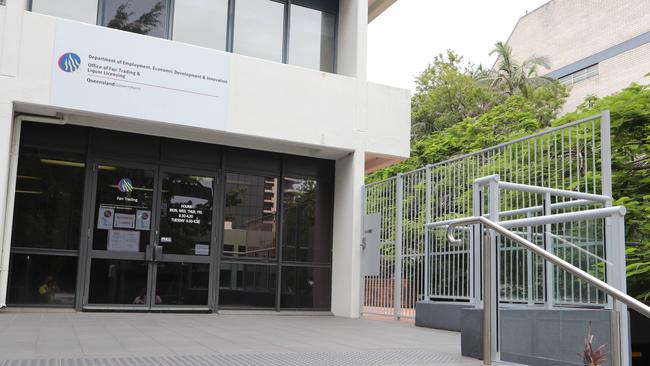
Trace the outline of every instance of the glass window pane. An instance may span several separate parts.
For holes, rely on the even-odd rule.
[[[92,248],[96,250],[104,250],[120,252],[144,252],[150,240],[154,179],[154,171],[148,170],[126,168],[104,165],[98,165],[94,231]]]
[[[334,72],[335,28],[335,16],[327,13],[291,4],[290,27],[289,56],[289,63],[291,64],[305,67],[328,72]]]
[[[330,272],[329,268],[312,267],[282,267],[282,285],[281,308],[295,308],[330,309],[330,294],[331,290],[330,281]]]
[[[103,0],[101,4],[101,25],[130,32],[163,38],[167,38],[169,26],[169,0]]]
[[[163,254],[179,254],[203,256],[209,256],[210,252],[212,228],[213,186],[214,179],[210,177],[196,176],[168,173],[163,173],[160,214],[160,238],[159,243],[163,248]]]
[[[208,305],[209,271],[209,264],[173,263],[158,262],[157,266],[156,287],[156,298],[157,304],[168,305]]]
[[[254,307],[271,308],[275,307],[277,283],[277,266],[273,265],[228,264],[221,264],[219,283],[220,281],[219,300],[219,306],[242,308]]]
[[[224,241],[223,256],[254,257],[276,257],[277,197],[278,178],[228,173],[226,179],[226,188],[224,218]]]
[[[284,6],[282,2],[267,0],[246,0],[244,1],[237,1],[235,7],[233,48],[235,53],[257,57],[278,62],[282,61]]]
[[[179,41],[220,50],[225,50],[226,44],[227,21],[228,13],[228,0],[186,0],[184,1],[175,3],[174,10],[173,39]]]
[[[10,263],[8,303],[13,304],[41,304],[74,306],[75,290],[78,257],[73,256],[37,255],[12,253]]]
[[[328,232],[329,221],[324,215],[324,210],[320,209],[320,204],[318,184],[316,180],[286,177],[284,181],[283,205],[284,213],[283,261],[291,261],[329,263],[331,247]]]
[[[19,155],[18,169],[16,183],[15,204],[12,237],[12,247],[29,247],[76,250],[79,246],[79,236],[80,230],[85,168],[84,157],[81,155],[21,147]]]
[[[147,276],[148,266],[147,262],[139,261],[118,260],[104,259],[93,259],[91,265],[91,277],[90,284],[89,303],[94,304],[144,305],[147,301]]]

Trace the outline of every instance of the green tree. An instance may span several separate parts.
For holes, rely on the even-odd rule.
[[[414,139],[418,139],[451,126],[469,117],[475,117],[489,110],[492,106],[500,101],[499,95],[476,83],[477,78],[484,76],[485,72],[481,67],[476,67],[470,64],[465,64],[462,57],[450,50],[444,55],[440,53],[416,79],[416,91],[412,99],[412,135]]]
[[[536,89],[543,86],[549,86],[555,83],[554,79],[544,76],[539,75],[539,68],[549,69],[549,63],[546,57],[533,56],[520,63],[513,59],[511,46],[506,43],[501,42],[497,42],[490,55],[496,54],[498,58],[494,69],[490,71],[484,81],[489,84],[491,89],[497,90],[509,96],[520,94],[526,98]]]

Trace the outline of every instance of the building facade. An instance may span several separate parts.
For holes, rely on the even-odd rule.
[[[509,38],[508,43],[512,46],[514,59],[522,61],[531,56],[546,56],[550,62],[550,70],[546,71],[548,76],[558,79],[570,88],[570,94],[563,108],[564,113],[572,111],[590,95],[602,97],[612,94],[624,88],[633,82],[646,83],[650,80],[646,75],[650,70],[650,3],[643,0],[553,0],[520,18]]]
[[[0,306],[64,306],[79,310],[214,311],[225,308],[300,309],[326,310],[341,316],[359,316],[362,191],[364,173],[406,158],[409,154],[410,100],[408,91],[366,81],[366,24],[394,1],[364,0],[63,0],[5,0],[0,7]]]

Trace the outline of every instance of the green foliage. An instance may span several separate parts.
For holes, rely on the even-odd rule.
[[[512,56],[512,47],[506,43],[497,42],[490,55],[496,54],[498,58],[494,69],[489,72],[487,77],[482,80],[489,84],[491,89],[499,91],[509,96],[517,95],[521,95],[527,98],[539,87],[546,86],[553,84],[554,80],[548,77],[538,75],[539,68],[549,69],[549,63],[546,57],[540,57],[536,56],[528,58],[521,63],[516,62]]]
[[[428,164],[441,161],[457,155],[478,150],[530,134],[540,129],[542,125],[539,119],[539,103],[550,105],[557,102],[543,102],[539,100],[527,99],[521,96],[511,96],[502,103],[495,106],[487,112],[475,118],[469,117],[438,133],[431,134],[413,143],[411,151],[411,157],[405,161],[368,175],[367,179],[368,183],[390,177],[398,173],[413,170]],[[552,94],[543,94],[539,98],[556,97]]]
[[[557,82],[535,80],[537,67],[529,66],[540,60],[529,60],[521,66],[508,59],[509,66],[499,65],[499,69],[509,67],[514,70],[509,74],[501,69],[501,80],[486,86],[484,81],[490,78],[484,70],[470,65],[463,67],[462,58],[450,51],[445,57],[441,55],[417,78],[417,91],[412,100],[412,114],[414,130],[410,159],[368,175],[366,179],[368,183],[381,180],[459,155],[475,151],[537,132],[550,125],[557,126],[609,110],[611,114],[612,180],[613,194],[617,205],[624,205],[627,209],[626,221],[628,292],[641,299],[650,301],[650,87],[634,84],[613,95],[603,98],[588,96],[576,111],[555,120],[567,94],[566,89]],[[592,132],[578,137],[589,139]],[[600,176],[588,177],[599,182]]]
[[[601,99],[591,97],[575,111],[557,120],[554,124],[558,125],[607,110],[611,112],[612,180],[613,195],[617,205],[623,205],[627,208],[626,220],[626,239],[628,243],[627,256],[628,292],[644,300],[650,300],[650,130],[650,87],[634,84],[618,93]]]
[[[449,127],[469,117],[476,117],[487,111],[495,104],[503,99],[500,95],[476,83],[476,79],[484,74],[483,70],[470,64],[464,65],[462,57],[451,51],[447,51],[446,55],[439,54],[434,60],[416,79],[416,92],[412,99],[412,133],[414,138],[420,138]]]

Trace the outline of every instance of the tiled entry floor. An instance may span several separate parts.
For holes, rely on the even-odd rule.
[[[480,365],[479,361],[460,356],[460,338],[458,333],[419,328],[400,322],[348,319],[330,316],[264,315],[246,313],[224,315],[218,314],[103,313],[61,312],[36,313],[35,312],[0,312],[0,366],[19,365],[215,365],[372,365],[429,364]]]

